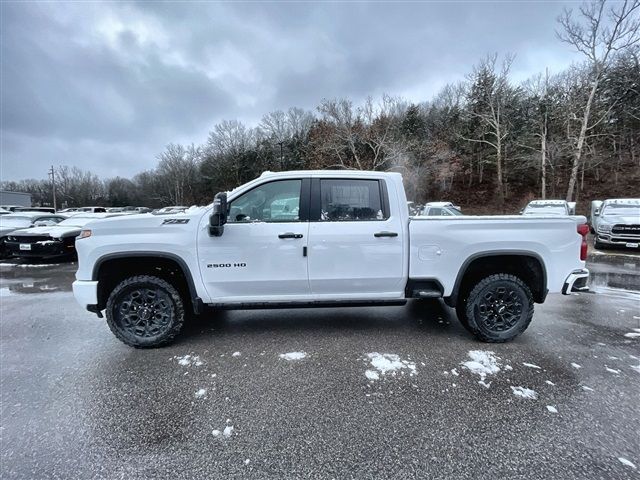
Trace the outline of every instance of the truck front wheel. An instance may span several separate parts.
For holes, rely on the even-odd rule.
[[[171,284],[164,280],[153,276],[142,275],[130,277],[118,284],[111,293],[107,301],[106,308],[107,324],[116,337],[127,345],[138,348],[158,347],[170,343],[180,331],[184,323],[185,314],[182,300],[179,293]]]
[[[457,309],[458,318],[466,329],[483,342],[498,343],[510,341],[526,330],[532,319],[534,311],[534,304],[532,294],[528,286],[519,278],[513,275],[500,273],[488,276],[480,281],[461,299]]]

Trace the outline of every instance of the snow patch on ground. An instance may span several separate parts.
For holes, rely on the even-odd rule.
[[[233,434],[234,428],[233,426],[226,426],[223,431],[223,435],[226,437],[230,437]]]
[[[237,351],[233,353],[232,356],[233,357],[238,357],[242,354],[238,351]]]
[[[571,365],[573,368],[578,369],[582,368],[582,366],[576,363],[573,363],[572,361]]]
[[[215,429],[212,431],[212,435],[215,437],[219,436],[221,433],[221,431],[217,429]]]
[[[470,360],[462,363],[463,367],[480,376],[479,383],[487,388],[490,386],[490,382],[485,382],[486,377],[489,375],[493,375],[497,373],[501,370],[500,368],[499,357],[496,357],[493,351],[472,350],[468,352]]]
[[[557,411],[556,407],[549,405],[546,406],[546,407],[549,412],[552,413],[558,413],[558,409]]]
[[[415,363],[407,360],[401,360],[399,356],[395,354],[382,354],[375,352],[367,354],[370,363],[374,370],[367,370],[364,375],[371,380],[375,380],[379,379],[380,374],[385,375],[388,373],[395,376],[397,372],[404,374],[404,370],[408,370],[410,377],[417,374]],[[374,378],[376,374],[378,378]]]
[[[195,394],[196,398],[200,398],[204,396],[206,394],[207,390],[202,388],[195,392]]]
[[[379,375],[377,371],[373,370],[366,370],[365,373],[365,375],[368,379],[373,380],[377,380],[379,379]]]
[[[640,373],[640,364],[636,366],[632,365],[630,365],[630,369],[631,368],[637,372]]]
[[[290,353],[281,354],[278,356],[282,359],[289,361],[299,360],[303,359],[307,356],[306,352],[288,352]]]
[[[522,398],[529,399],[537,399],[538,395],[536,391],[523,387],[519,386],[517,387],[511,386],[511,387],[513,394]]]
[[[177,361],[179,365],[184,366],[200,366],[204,364],[200,357],[196,355],[192,355],[188,354],[183,356],[174,356],[173,359]]]
[[[459,373],[458,373],[456,368],[454,368],[451,370],[451,374],[455,376],[459,376]]]
[[[618,459],[621,463],[634,469],[636,469],[637,468],[635,464],[627,459],[622,457],[618,457]]]
[[[605,369],[609,372],[617,375],[618,374],[622,373],[621,372],[620,370],[613,369],[605,366]]]
[[[59,264],[20,264],[4,263],[0,263],[0,267],[4,267],[25,268],[50,268],[59,266]]]
[[[529,363],[527,363],[523,362],[522,365],[524,365],[526,367],[534,369],[541,369],[541,367],[537,365]]]
[[[624,334],[625,337],[630,338],[640,338],[640,328],[632,328],[633,332],[631,332]]]
[[[553,381],[547,380],[546,379],[545,383],[552,386],[555,386],[555,383],[551,382]]]
[[[588,391],[594,391],[594,389],[590,387],[586,386],[583,385],[582,388],[583,390]]]

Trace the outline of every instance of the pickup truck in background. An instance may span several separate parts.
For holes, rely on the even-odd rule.
[[[575,215],[576,202],[568,202],[564,200],[533,200],[527,204],[527,205],[521,212],[522,215],[546,215],[550,216],[565,215]]]
[[[608,199],[598,205],[595,201],[592,204],[591,225],[595,234],[594,245],[596,249],[603,249],[609,246],[614,246],[632,248],[636,249],[640,248],[640,199]]]
[[[217,194],[212,205],[163,216],[148,214],[102,220],[85,225],[76,242],[79,262],[73,289],[76,299],[84,308],[101,316],[105,310],[108,325],[117,338],[133,347],[154,347],[168,343],[181,331],[187,312],[202,313],[209,307],[230,309],[394,305],[403,305],[410,299],[439,299],[455,309],[462,325],[482,342],[508,342],[526,329],[533,318],[534,303],[542,303],[549,292],[566,294],[586,290],[589,273],[585,268],[587,227],[584,217],[490,216],[409,216],[402,179],[399,173],[351,171],[295,171],[266,174],[230,192]]]

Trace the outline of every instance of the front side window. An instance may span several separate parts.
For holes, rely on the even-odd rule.
[[[353,221],[384,220],[385,216],[383,212],[379,182],[375,180],[323,179],[320,183],[321,207],[320,221]]]
[[[229,209],[228,223],[273,222],[299,222],[300,208],[301,180],[276,181],[261,185],[247,192],[230,202]]]

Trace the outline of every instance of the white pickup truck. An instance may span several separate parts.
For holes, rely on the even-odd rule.
[[[202,313],[209,307],[228,309],[400,305],[411,299],[441,299],[455,309],[462,325],[483,342],[508,342],[526,329],[533,316],[534,302],[542,303],[549,292],[566,294],[586,290],[589,273],[585,268],[587,227],[585,217],[485,216],[409,217],[401,175],[396,173],[352,171],[296,171],[266,174],[232,191],[217,194],[212,205],[171,215],[148,214],[99,220],[86,226],[76,241],[79,263],[73,290],[79,304],[101,317],[105,310],[108,324],[118,339],[133,347],[154,347],[168,343],[181,331],[187,312]]]

